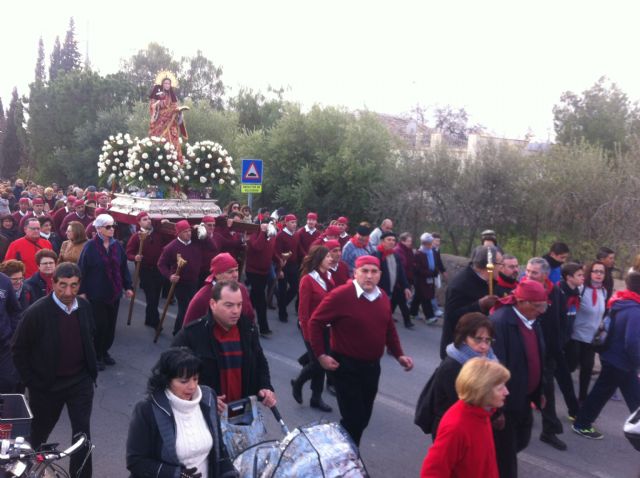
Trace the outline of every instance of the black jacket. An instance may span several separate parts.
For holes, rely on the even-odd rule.
[[[126,447],[126,458],[127,468],[131,473],[130,478],[144,478],[148,477],[167,478],[174,478],[178,476],[181,466],[178,460],[175,447],[176,433],[174,416],[168,399],[163,391],[158,391],[135,406],[130,423]],[[216,396],[210,388],[201,385],[202,397],[200,404],[200,409],[208,426],[213,439],[213,445],[208,459],[209,472],[207,478],[229,478],[238,476],[229,458],[223,443],[221,430],[216,408]]]
[[[200,383],[208,386],[215,390],[217,394],[221,394],[220,368],[218,363],[219,351],[217,343],[213,338],[213,319],[209,310],[208,315],[189,324],[178,333],[174,339],[172,345],[189,347],[202,361],[203,367],[199,378]],[[242,353],[242,398],[256,394],[262,389],[274,390],[271,385],[269,367],[260,344],[258,331],[254,324],[243,315],[237,323],[239,329]]]
[[[540,384],[531,396],[527,396],[528,378],[528,364],[524,343],[518,324],[520,320],[514,311],[512,306],[503,306],[490,316],[495,329],[495,342],[492,349],[499,360],[511,373],[511,379],[506,383],[509,393],[503,409],[517,413],[525,410],[531,400],[539,406],[543,387],[545,347],[540,325],[537,319],[532,326],[536,334],[540,355],[541,377]]]
[[[447,356],[441,363],[435,373],[434,382],[434,422],[431,433],[434,440],[435,440],[437,429],[442,418],[445,413],[458,399],[458,395],[455,388],[455,382],[463,365],[451,357]]]
[[[28,288],[29,294],[28,305],[29,305],[35,302],[39,299],[47,295],[46,288],[46,284],[45,280],[41,277],[40,272],[36,272],[28,279],[24,283],[24,287]]]
[[[479,303],[479,299],[489,294],[488,283],[480,277],[470,265],[458,273],[449,284],[446,291],[445,310],[440,347],[440,356],[443,360],[446,356],[446,346],[454,341],[454,334],[455,328],[461,316],[469,312],[481,312]]]
[[[382,253],[377,250],[373,253],[381,261],[381,277],[378,285],[384,291],[390,299],[393,294],[393,290],[391,286],[389,268],[386,260],[382,258]],[[402,290],[408,289],[409,285],[403,265],[399,254],[394,252],[393,255],[396,261],[396,282],[394,288],[399,288]]]
[[[51,294],[32,304],[25,312],[13,338],[12,351],[14,364],[26,386],[40,390],[48,390],[55,384],[57,367],[60,350],[58,315],[55,311],[59,307],[54,301]],[[97,377],[96,357],[94,347],[94,337],[95,327],[90,304],[78,296],[78,316],[85,360],[86,369],[90,377],[95,381]]]

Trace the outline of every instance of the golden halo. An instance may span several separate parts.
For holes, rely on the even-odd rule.
[[[169,79],[173,88],[179,88],[179,83],[174,73],[168,70],[162,70],[157,73],[155,80],[155,85],[161,85],[164,79]]]

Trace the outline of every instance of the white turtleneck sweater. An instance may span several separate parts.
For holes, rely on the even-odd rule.
[[[208,456],[213,444],[212,436],[199,405],[202,397],[202,393],[199,386],[191,401],[180,399],[168,389],[164,391],[170,403],[174,416],[176,428],[176,452],[181,464],[188,468],[196,467],[203,477],[208,476]]]

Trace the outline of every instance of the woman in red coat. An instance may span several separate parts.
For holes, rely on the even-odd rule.
[[[497,362],[484,358],[474,358],[465,363],[456,380],[456,389],[459,399],[444,415],[439,425],[437,437],[424,460],[420,478],[499,478],[491,421],[490,417],[494,410],[503,406],[508,391],[505,384],[510,379],[510,372]]]
[[[324,382],[325,372],[318,362],[310,346],[309,337],[307,328],[308,322],[313,312],[330,290],[335,287],[329,269],[333,263],[333,259],[329,254],[329,249],[323,246],[313,246],[303,260],[301,268],[301,278],[299,288],[299,302],[298,313],[299,323],[309,360],[304,366],[297,378],[291,381],[293,397],[298,403],[303,404],[302,389],[306,381],[311,381],[312,396],[310,400],[310,406],[325,412],[333,411],[322,399],[322,394]]]

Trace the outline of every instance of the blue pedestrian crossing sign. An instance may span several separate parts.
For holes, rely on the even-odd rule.
[[[263,161],[260,159],[242,159],[241,178],[241,184],[262,184],[263,172]]]

